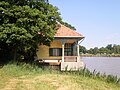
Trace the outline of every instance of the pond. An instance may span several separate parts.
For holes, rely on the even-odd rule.
[[[98,72],[109,74],[116,76],[116,74],[119,78],[120,76],[120,57],[81,57],[81,58],[86,66],[90,71],[96,70]]]

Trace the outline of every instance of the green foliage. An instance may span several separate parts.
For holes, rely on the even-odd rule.
[[[82,52],[84,55],[87,51],[87,50],[84,46],[80,46],[79,50],[81,54]]]
[[[48,66],[42,68],[42,66],[40,69],[39,65],[36,65],[36,63],[29,64],[23,63],[13,62],[15,63],[10,63],[6,65],[1,69],[1,73],[0,74],[3,73],[6,75],[4,76],[12,76],[16,77],[26,75],[40,74],[38,75],[43,74],[47,74],[47,73],[51,74],[55,73],[63,75],[70,75],[74,76],[73,75],[81,77],[81,76],[85,77],[89,77],[94,79],[104,81],[108,83],[110,83],[119,84],[120,82],[120,78],[119,78],[116,76],[110,75],[102,74],[99,72],[98,72],[95,70],[92,72],[85,67],[84,68],[77,71],[66,71],[68,70],[64,71],[54,70],[49,67],[50,66],[46,67]]]
[[[99,72],[98,72],[95,70],[92,72],[85,67],[84,68],[77,71],[66,71],[62,73],[68,74],[71,75],[69,74],[76,75],[77,75],[85,77],[90,77],[94,79],[98,79],[104,81],[106,81],[108,83],[112,83],[119,84],[120,82],[120,78],[116,77],[118,76],[108,75],[104,74],[106,73],[102,74]]]
[[[116,83],[116,79],[115,80],[113,80],[114,78],[109,76],[109,78],[108,80],[107,78],[108,76],[106,75],[101,75],[101,74],[94,71],[94,74],[85,68],[79,71],[70,71],[62,72],[57,70],[57,71],[49,69],[42,69],[38,67],[37,68],[35,64],[36,69],[32,67],[34,67],[34,65],[27,64],[23,63],[23,64],[11,63],[8,64],[3,66],[0,70],[0,89],[3,90],[9,89],[10,90],[14,89],[17,90],[27,89],[32,90],[55,90],[60,88],[65,90],[66,88],[66,87],[70,90],[105,90],[119,90],[120,86],[120,84]]]
[[[13,59],[19,58],[22,56],[25,58],[23,59],[32,60],[35,55],[37,47],[38,44],[42,44],[49,45],[52,40],[53,40],[54,34],[56,31],[56,26],[57,22],[61,20],[60,15],[58,11],[58,8],[54,7],[50,4],[46,3],[46,0],[11,0],[1,0],[0,3],[0,53],[3,53],[8,55],[8,57],[10,56],[14,56]],[[5,57],[2,55],[1,55],[1,56]]]
[[[99,78],[95,78],[95,74],[94,73],[94,78],[91,74],[91,77],[88,71],[87,73],[88,70],[85,69],[80,71],[75,72],[71,71],[72,72],[65,71],[67,72],[62,72],[57,70],[57,73],[55,70],[51,70],[45,69],[44,70],[40,68],[35,69],[32,67],[34,67],[33,65],[25,64],[26,63],[17,65],[12,63],[11,65],[10,63],[4,66],[0,69],[0,89],[3,90],[9,89],[10,90],[14,89],[17,90],[36,90],[52,90],[61,89],[66,90],[66,87],[69,90],[119,90],[120,86],[119,84],[113,82],[109,83],[111,82],[108,83],[104,77],[104,79],[100,79],[101,76],[99,74]],[[84,74],[83,76],[83,72],[84,70]],[[89,75],[89,76],[87,75],[88,73]],[[94,72],[96,73],[98,72]]]
[[[115,45],[109,44],[105,47],[101,47],[101,48],[96,47],[94,48],[90,48],[88,51],[84,46],[80,46],[80,52],[84,54],[88,53],[89,54],[98,55],[96,54],[105,55],[112,56],[110,55],[115,56],[119,56],[120,52],[120,45],[117,45],[113,44]]]
[[[119,83],[120,81],[120,77],[118,80],[117,76],[109,75],[106,77],[107,82],[109,83],[113,82],[114,83]]]
[[[73,30],[76,30],[76,28],[70,24],[66,22],[61,21],[60,23]]]

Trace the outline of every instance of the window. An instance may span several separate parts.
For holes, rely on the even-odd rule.
[[[65,46],[64,52],[65,56],[72,56],[73,54],[73,44],[69,43],[66,43]]]
[[[62,48],[49,48],[49,55],[52,56],[62,56]]]

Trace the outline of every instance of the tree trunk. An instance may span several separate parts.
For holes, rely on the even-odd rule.
[[[17,49],[15,47],[14,51],[13,60],[15,63],[17,56]]]

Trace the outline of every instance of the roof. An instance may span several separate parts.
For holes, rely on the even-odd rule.
[[[84,38],[84,36],[74,30],[71,29],[63,25],[60,25],[60,26],[56,33],[54,37],[77,37],[75,38],[79,37]]]

